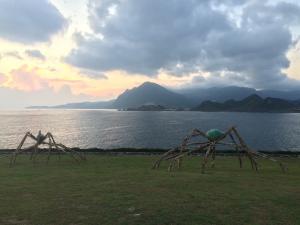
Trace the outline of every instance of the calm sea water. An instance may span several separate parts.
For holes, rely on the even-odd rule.
[[[52,132],[57,141],[71,147],[90,148],[88,147],[111,148],[129,147],[142,148],[168,148],[173,147],[179,144],[184,136],[188,134],[194,127],[205,131],[211,128],[218,128],[224,130],[233,125],[236,125],[238,129],[249,145],[254,148],[266,150],[283,150],[300,151],[300,114],[280,114],[258,113],[215,113],[193,112],[123,112],[108,110],[25,110],[21,111],[0,111],[0,148],[15,148],[27,130],[36,133],[40,130],[44,132],[48,131]]]

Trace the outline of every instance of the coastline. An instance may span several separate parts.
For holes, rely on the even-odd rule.
[[[112,149],[92,148],[70,148],[73,150],[78,152],[94,154],[109,155],[159,155],[164,153],[168,151],[170,149],[148,148],[118,148]],[[258,152],[277,157],[300,157],[300,151],[286,151],[274,150],[270,151],[262,150],[258,150]],[[216,155],[225,156],[232,156],[237,154],[236,151],[232,150],[218,150]],[[16,149],[0,149],[0,155],[5,154],[10,154]],[[197,153],[195,154],[191,154],[194,155],[198,155],[202,153]],[[46,154],[47,150],[48,149],[43,149]],[[23,154],[27,154],[26,152]]]

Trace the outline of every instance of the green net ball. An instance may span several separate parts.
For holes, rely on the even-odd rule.
[[[207,136],[209,140],[216,140],[224,136],[224,132],[221,131],[217,129],[210,129],[210,130],[206,132],[206,136]]]

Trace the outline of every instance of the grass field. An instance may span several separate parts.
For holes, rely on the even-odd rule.
[[[87,162],[78,165],[66,156],[59,160],[56,156],[52,157],[50,162],[47,166],[42,156],[34,166],[27,156],[20,156],[14,168],[8,168],[8,158],[0,158],[0,224],[42,224],[100,224],[157,225],[164,224],[168,225],[182,224],[235,225],[249,224],[254,225],[258,224],[265,225],[271,224],[292,225],[300,224],[300,159],[284,159],[289,168],[288,174],[283,174],[277,165],[270,161],[260,161],[261,169],[259,173],[252,171],[247,163],[243,169],[239,169],[237,158],[230,157],[221,157],[217,158],[215,169],[208,169],[206,174],[200,174],[200,157],[193,157],[185,159],[182,169],[169,173],[165,164],[158,170],[151,170],[151,165],[157,157],[143,156],[111,156],[89,155]]]

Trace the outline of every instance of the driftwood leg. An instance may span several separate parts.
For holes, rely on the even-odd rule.
[[[28,131],[23,138],[15,151],[12,155],[10,162],[10,166],[13,166],[11,165],[15,164],[17,155],[25,142],[30,133]]]
[[[186,151],[181,153],[173,159],[175,165],[175,161],[177,164],[177,168],[180,169],[182,164],[183,158],[184,156],[188,154],[188,151]]]
[[[283,172],[285,173],[287,169],[284,165],[284,164],[277,160],[265,154],[259,152],[255,152],[251,151],[251,152],[254,156],[259,157],[270,160],[276,163],[278,163],[278,164],[280,167],[282,171]]]
[[[31,148],[33,149],[30,155],[30,160],[34,159],[33,158],[33,156],[36,150],[36,145],[35,145]]]
[[[243,164],[242,166],[242,159],[240,151],[238,146],[235,147],[235,148],[237,152],[239,161],[240,168],[242,168]]]
[[[173,156],[170,160],[169,167],[168,166],[168,171],[172,171],[172,170],[175,166],[177,162],[178,164],[178,158],[176,157],[174,158]]]
[[[160,165],[163,160],[174,153],[174,152],[178,152],[178,149],[176,148],[174,149],[172,149],[163,154],[157,161],[156,160],[152,167],[152,169],[156,169],[159,168]]]
[[[72,149],[67,147],[64,145],[60,143],[59,144],[55,142],[53,135],[50,133],[48,133],[48,134],[51,139],[53,145],[56,149],[59,152],[63,152],[67,154],[71,155],[71,157],[73,157],[76,162],[80,163],[80,160],[85,161],[86,159],[86,157],[80,154]]]
[[[17,150],[13,153],[12,154],[10,162],[10,167],[14,166],[12,165],[15,164],[17,155],[18,154],[18,150]]]
[[[188,150],[186,149],[189,144],[188,144],[192,137],[201,136],[207,139],[205,132],[203,132],[197,129],[194,129],[191,133],[191,134],[185,137],[182,142],[180,146],[170,150],[162,155],[157,161],[153,164],[152,169],[158,169],[162,161],[167,160],[172,160],[169,165],[168,170],[172,170],[172,169],[177,162],[177,167],[180,168],[182,164],[183,158],[183,156],[187,154],[190,150]],[[208,146],[200,146],[200,148],[196,150],[204,150],[202,149],[207,147]],[[203,143],[200,144],[206,144],[207,142]]]
[[[73,150],[74,149],[69,148],[62,144],[61,143],[59,144],[56,143],[52,134],[51,133],[47,134],[51,137],[52,141],[53,142],[55,146],[60,147],[60,151],[61,150],[66,153],[70,154],[79,164],[80,160],[85,161],[86,159],[85,155],[80,154],[80,153]],[[76,157],[77,155],[78,159]]]
[[[258,165],[256,161],[253,156],[252,152],[251,152],[246,144],[235,128],[233,126],[232,131],[233,131],[235,135],[238,139],[241,145],[245,151],[247,156],[248,156],[249,159],[253,170],[254,168],[257,172],[258,170]]]
[[[255,167],[255,170],[258,171],[258,164],[256,160],[255,159],[254,155],[250,153],[251,156]],[[247,149],[248,151],[250,150],[248,149]]]
[[[213,146],[212,149],[212,157],[211,168],[214,168],[215,166],[216,151],[216,150],[215,146]]]
[[[32,147],[33,151],[31,152],[30,159],[33,160],[34,159],[38,151],[38,148],[39,144],[37,143]]]
[[[79,159],[76,158],[72,152],[68,151],[68,149],[64,148],[66,147],[61,144],[57,144],[57,146],[61,147],[58,149],[61,150],[61,151],[70,155],[71,155],[72,158],[78,163],[80,163]]]
[[[169,172],[172,171],[173,166],[174,162],[173,160],[172,160],[169,165],[168,170]]]
[[[62,144],[57,144],[63,152],[70,154],[75,160],[76,162],[80,163],[80,159],[83,160],[80,155],[81,154],[77,154],[77,152],[67,147]],[[78,156],[79,158],[79,159],[75,157]]]
[[[39,147],[38,149],[39,144],[36,144],[34,147],[34,152],[32,156],[33,161],[35,164],[37,156],[39,151]]]
[[[207,151],[206,151],[202,165],[202,172],[201,170],[202,174],[205,172],[205,168],[208,161],[208,158],[211,152],[212,148],[212,146],[209,146]]]
[[[15,164],[17,155],[19,153],[17,149],[12,155],[11,158],[10,163],[10,167],[14,166],[12,165]]]
[[[178,159],[177,162],[177,168],[180,169],[182,165],[182,162],[183,158],[182,157]]]
[[[52,145],[52,141],[50,137],[48,137],[49,141],[49,146],[47,160],[47,165],[49,162],[51,153],[53,144]]]
[[[230,132],[229,135],[229,136],[234,144],[235,149],[238,155],[239,163],[241,169],[242,167],[242,162],[241,153],[238,145],[234,137]]]

